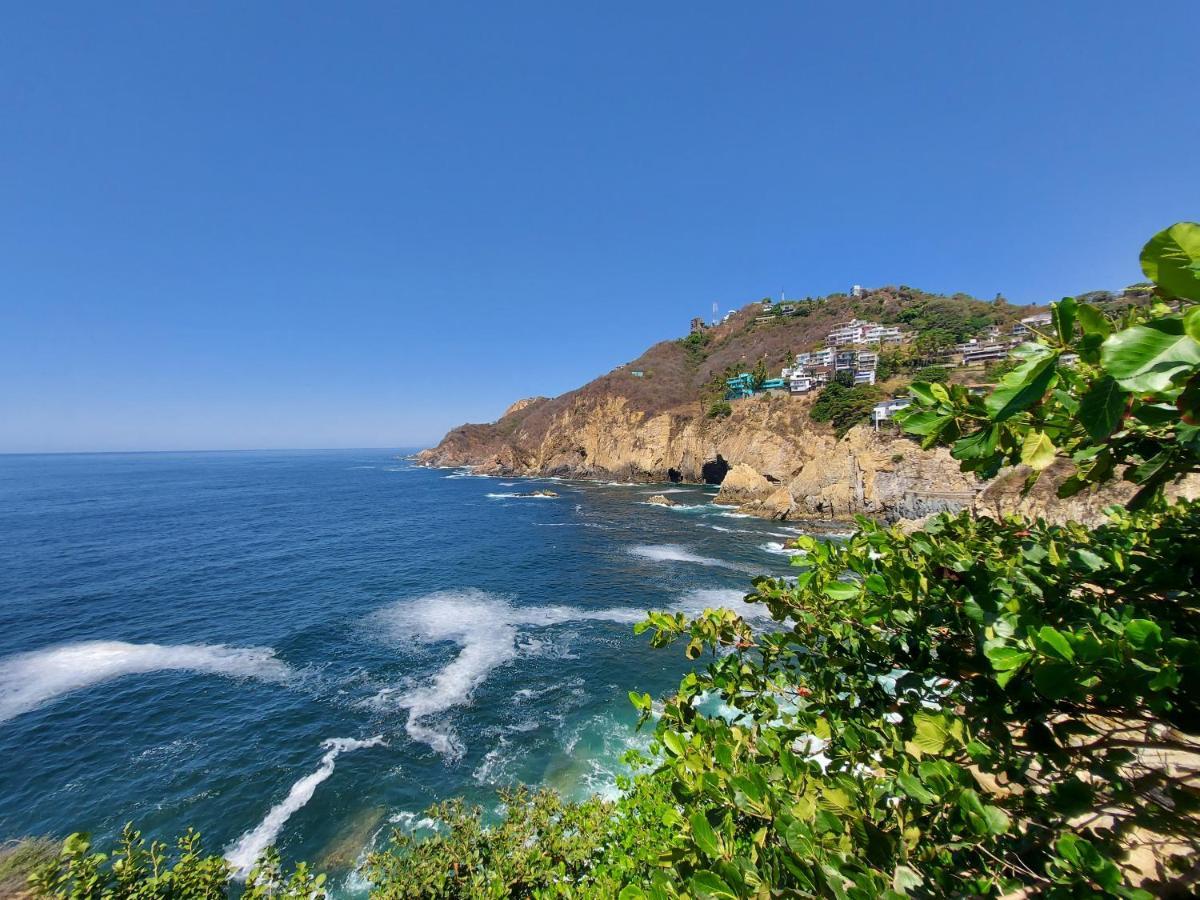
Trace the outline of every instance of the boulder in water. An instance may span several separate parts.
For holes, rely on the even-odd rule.
[[[646,502],[649,504],[669,507],[678,506],[679,504],[662,494],[650,496]]]

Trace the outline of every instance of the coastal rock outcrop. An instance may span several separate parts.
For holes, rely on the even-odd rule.
[[[478,474],[546,476],[643,483],[678,482],[720,484],[717,503],[736,504],[741,512],[774,519],[840,522],[861,514],[888,522],[920,519],[936,512],[969,509],[992,515],[1013,512],[1059,520],[1099,521],[1106,506],[1129,499],[1133,487],[1120,483],[1064,501],[1054,495],[1067,464],[1056,464],[1031,491],[1024,491],[1026,473],[1017,468],[986,483],[963,471],[945,448],[926,450],[888,425],[877,431],[864,424],[840,437],[810,416],[814,396],[767,392],[733,402],[723,409],[711,402],[727,374],[768,353],[779,359],[825,336],[835,320],[832,306],[817,307],[811,316],[759,329],[757,303],[737,312],[729,322],[712,328],[702,356],[680,341],[658,343],[635,361],[559,397],[518,400],[496,423],[467,425],[451,430],[436,447],[420,452],[418,462],[438,466],[470,466]]]
[[[661,494],[657,494],[649,497],[645,502],[651,505],[656,505],[668,507],[678,506],[680,504]]]

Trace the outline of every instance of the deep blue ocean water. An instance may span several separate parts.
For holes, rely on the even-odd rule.
[[[129,819],[152,836],[170,838],[191,824],[203,832],[206,846],[242,863],[273,841],[288,861],[303,858],[332,873],[337,893],[353,895],[364,887],[351,871],[364,850],[394,827],[416,828],[427,805],[458,794],[494,809],[496,787],[519,782],[551,785],[572,796],[613,792],[623,750],[647,741],[634,732],[628,689],[663,694],[687,671],[681,649],[655,651],[631,630],[646,610],[738,606],[752,572],[788,572],[781,545],[796,529],[736,515],[709,503],[716,488],[501,479],[413,467],[398,451],[367,451],[25,456],[0,456],[0,819],[0,839],[84,830],[109,838]],[[685,507],[664,509],[643,502],[664,489]],[[559,492],[557,500],[513,497],[540,487]]]

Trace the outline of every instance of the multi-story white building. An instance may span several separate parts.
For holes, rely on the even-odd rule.
[[[1009,344],[991,341],[987,342],[973,342],[958,346],[962,353],[962,366],[1001,360],[1007,358],[1011,348]]]
[[[827,338],[829,345],[834,346],[861,343],[864,330],[873,324],[853,318],[850,322],[839,325],[830,331]]]
[[[862,343],[871,344],[882,344],[901,343],[903,339],[903,334],[900,328],[895,326],[884,326],[876,324],[864,329]]]
[[[827,366],[832,364],[833,352],[830,348],[823,348],[819,350],[797,354],[795,360],[796,366]]]
[[[903,339],[903,332],[899,327],[882,325],[853,318],[850,322],[836,326],[828,335],[828,342],[832,346],[891,343],[900,343]]]

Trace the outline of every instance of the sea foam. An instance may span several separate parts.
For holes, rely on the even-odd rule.
[[[226,859],[233,868],[236,879],[246,879],[261,853],[277,839],[288,819],[311,800],[317,787],[332,775],[338,756],[343,753],[387,744],[381,735],[365,740],[342,738],[327,739],[320,745],[325,751],[316,770],[304,776],[293,784],[284,800],[272,807],[259,825],[242,835],[226,853]]]
[[[761,549],[772,554],[791,556],[804,555],[806,551],[793,547],[789,547],[784,542],[770,541],[761,545]]]
[[[374,626],[384,639],[399,646],[409,645],[416,639],[424,643],[452,642],[459,647],[457,655],[419,687],[383,689],[371,700],[374,706],[404,710],[408,713],[405,730],[412,740],[426,744],[452,761],[463,756],[466,748],[454,731],[437,717],[452,708],[471,704],[474,692],[494,670],[521,656],[524,648],[539,646],[537,642],[518,641],[523,630],[589,620],[631,625],[645,619],[645,608],[615,608],[593,609],[557,605],[517,606],[500,597],[475,589],[440,592],[386,606],[372,617]],[[743,603],[744,592],[731,589],[700,589],[688,591],[666,608],[694,615],[706,608],[729,607],[751,621],[771,618],[764,606]]]
[[[636,545],[628,549],[631,555],[658,562],[686,562],[700,565],[736,569],[740,567],[718,559],[700,556],[679,545]]]
[[[27,712],[66,694],[126,675],[176,670],[277,682],[293,678],[294,670],[276,657],[270,648],[240,648],[221,645],[175,645],[137,644],[115,641],[90,641],[52,647],[13,655],[0,660],[0,723]]]
[[[644,619],[644,610],[615,608],[594,610],[563,606],[514,606],[506,600],[476,589],[440,592],[412,600],[395,603],[376,614],[375,621],[385,639],[398,645],[409,645],[415,638],[426,643],[449,641],[458,645],[458,654],[423,686],[409,689],[387,688],[375,697],[375,704],[407,710],[406,732],[413,740],[424,743],[451,759],[462,757],[465,747],[452,730],[433,719],[441,712],[470,703],[474,692],[493,670],[514,660],[520,653],[517,640],[520,629],[552,626],[577,621],[605,621],[631,624]]]

